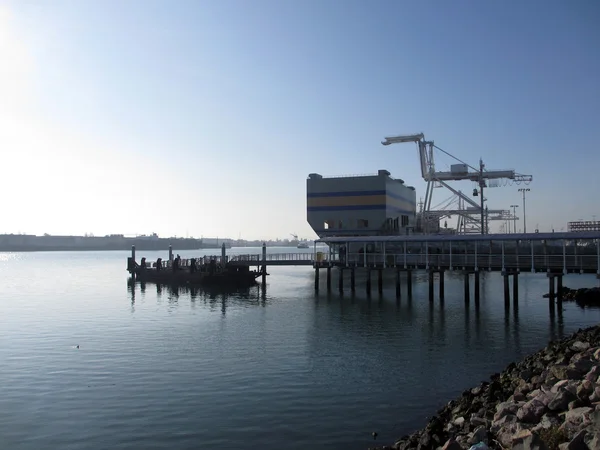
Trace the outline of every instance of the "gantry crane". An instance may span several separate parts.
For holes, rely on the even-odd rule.
[[[427,183],[425,200],[421,205],[420,217],[422,228],[427,229],[431,223],[437,223],[437,228],[441,218],[455,215],[459,215],[459,225],[456,231],[468,232],[475,229],[483,234],[487,234],[486,217],[491,220],[503,220],[511,214],[509,210],[484,210],[484,201],[483,190],[486,186],[486,180],[503,179],[528,183],[532,181],[532,175],[517,174],[514,170],[486,170],[483,162],[480,158],[478,169],[465,163],[451,154],[436,146],[433,141],[426,141],[423,133],[416,134],[387,137],[382,141],[383,145],[412,142],[416,143],[418,147],[422,176]],[[433,188],[438,186],[444,187],[452,192],[459,200],[459,208],[455,210],[431,210],[431,203],[433,195]],[[474,189],[473,196],[480,196],[480,205],[460,191],[451,187],[447,182],[467,180],[476,182],[480,190]],[[460,163],[452,165],[450,171],[436,171],[434,161],[434,148],[446,154]],[[474,215],[479,215],[479,223],[474,219]]]

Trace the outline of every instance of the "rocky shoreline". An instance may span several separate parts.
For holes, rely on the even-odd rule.
[[[563,340],[551,342],[547,347],[517,363],[511,363],[503,372],[492,375],[490,380],[464,392],[461,397],[448,403],[431,418],[424,429],[403,437],[392,446],[376,447],[371,450],[395,449],[400,450],[485,450],[489,449],[498,450],[600,450],[600,325],[576,332]]]

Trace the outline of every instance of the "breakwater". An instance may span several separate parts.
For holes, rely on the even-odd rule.
[[[457,450],[473,448],[480,450],[490,449],[549,450],[557,449],[582,450],[600,450],[600,325],[576,332],[563,340],[551,342],[547,347],[517,363],[510,364],[503,372],[492,375],[490,379],[471,389],[464,391],[461,397],[451,401],[439,410],[423,429],[401,438],[392,446],[377,447],[377,449],[417,450]]]

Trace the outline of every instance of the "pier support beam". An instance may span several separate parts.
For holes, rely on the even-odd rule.
[[[265,285],[266,283],[267,268],[266,264],[267,254],[266,247],[266,243],[263,243],[262,248],[262,269],[261,267],[262,275],[262,284]]]
[[[366,291],[369,296],[371,293],[371,270],[370,268],[366,268]]]
[[[562,312],[562,306],[563,286],[563,275],[557,275],[557,293],[556,291],[557,299],[557,308],[559,308],[559,311]]]
[[[378,269],[378,293],[381,294],[383,293],[383,271],[382,269]]]
[[[355,292],[355,269],[353,266],[351,269],[350,276],[351,276],[350,278],[351,292]]]
[[[429,270],[428,277],[428,281],[429,287],[428,291],[429,297],[429,301],[433,303],[434,297],[434,272],[433,270]]]
[[[326,273],[327,291],[330,292],[331,290],[331,266],[328,266],[326,270],[327,271]]]
[[[172,266],[173,258],[173,254],[172,245],[169,245],[169,252],[168,257],[169,255],[169,261]]]
[[[439,274],[439,296],[441,301],[443,301],[445,296],[445,271],[440,269]]]
[[[319,275],[320,269],[319,271],[319,266],[316,266],[315,269],[315,292],[318,292],[319,288]]]
[[[513,274],[513,303],[514,303],[518,302],[519,292],[519,274],[517,270]]]
[[[406,271],[407,275],[407,294],[409,298],[412,298],[412,273],[411,269]]]
[[[469,303],[470,301],[470,285],[469,274],[468,272],[464,272],[464,297],[465,303]]]
[[[343,290],[344,270],[341,266],[339,269],[339,270],[338,288],[340,293],[343,293]]]
[[[395,284],[396,290],[396,297],[397,299],[401,299],[401,281],[400,270],[397,269],[396,272]]]
[[[477,270],[474,273],[474,297],[476,305],[478,305],[480,300],[480,272],[481,271]]]
[[[510,303],[510,299],[509,280],[509,275],[506,271],[502,273],[503,278],[504,292],[504,296],[505,306],[509,307]]]

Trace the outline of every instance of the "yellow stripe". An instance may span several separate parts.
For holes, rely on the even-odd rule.
[[[393,198],[385,195],[372,195],[370,196],[358,196],[336,197],[315,197],[307,198],[307,207],[328,207],[351,206],[363,206],[380,205],[385,204],[406,211],[412,211],[414,207],[408,201]]]
[[[385,195],[372,195],[368,196],[358,196],[336,197],[319,197],[307,198],[307,207],[313,207],[338,206],[364,206],[381,204],[385,204]]]

